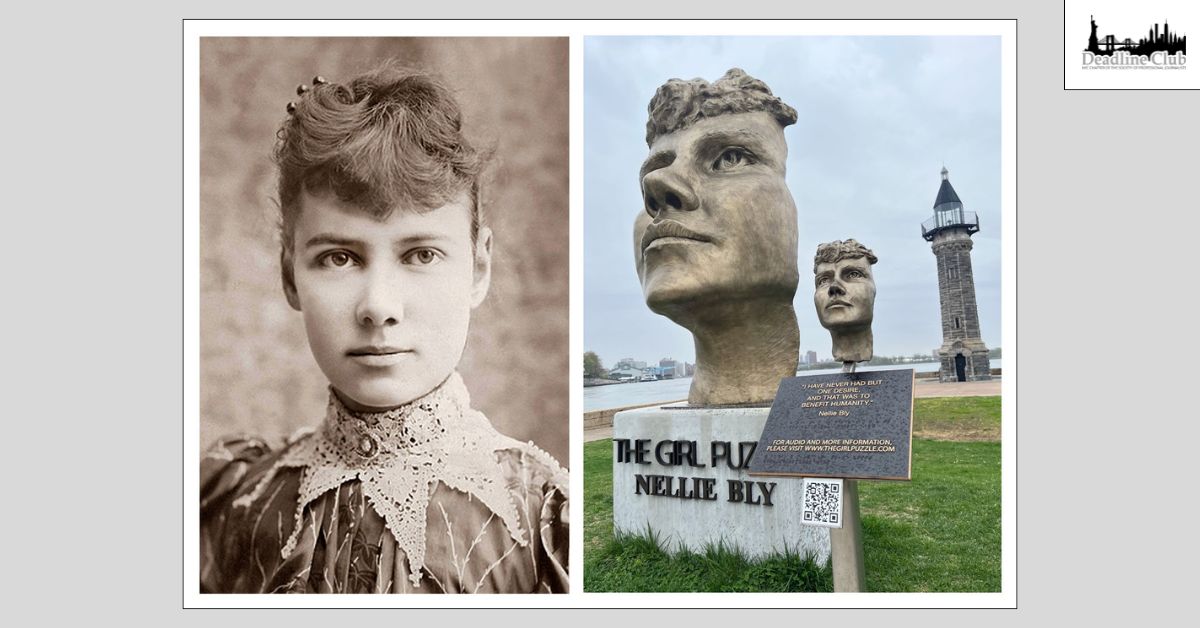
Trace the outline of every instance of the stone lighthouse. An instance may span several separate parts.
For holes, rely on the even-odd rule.
[[[964,211],[962,203],[948,179],[948,171],[944,166],[941,172],[941,183],[933,206],[934,216],[922,224],[922,234],[925,240],[932,243],[932,250],[937,260],[939,291],[942,322],[943,342],[939,350],[940,370],[940,382],[990,380],[990,367],[987,348],[981,339],[971,259],[972,242],[971,235],[979,231],[979,223],[977,213]]]

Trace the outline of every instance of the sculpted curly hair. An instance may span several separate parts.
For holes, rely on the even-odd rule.
[[[389,63],[342,83],[327,82],[315,84],[294,103],[294,111],[279,129],[273,157],[278,168],[278,193],[281,215],[281,234],[285,272],[289,270],[295,222],[301,208],[301,193],[332,193],[341,201],[351,203],[377,218],[386,218],[396,207],[418,212],[443,206],[466,191],[472,204],[471,239],[474,244],[480,225],[479,179],[488,158],[461,134],[461,110],[451,91],[429,75]]]
[[[673,79],[659,87],[649,104],[646,138],[647,146],[652,145],[656,138],[685,128],[702,119],[728,114],[758,112],[770,113],[783,128],[797,121],[797,111],[774,95],[764,82],[749,75],[739,68],[732,68],[716,81],[711,83],[699,78],[688,81]]]
[[[835,263],[843,259],[865,257],[870,264],[876,264],[878,260],[874,253],[866,247],[853,239],[848,239],[844,241],[837,240],[819,245],[814,258],[814,273],[817,273],[817,266],[822,263]]]

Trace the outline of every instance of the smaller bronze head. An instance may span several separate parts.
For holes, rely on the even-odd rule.
[[[814,302],[821,325],[830,331],[833,338],[834,359],[844,362],[857,362],[870,360],[873,352],[871,327],[876,289],[871,268],[878,260],[871,250],[851,238],[844,241],[835,241],[819,245],[814,260],[815,287]]]

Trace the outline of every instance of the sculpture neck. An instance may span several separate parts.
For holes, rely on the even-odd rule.
[[[781,379],[794,376],[798,365],[799,333],[796,315],[791,302],[744,300],[707,309],[687,326],[693,332],[696,354],[696,366],[688,400],[690,405],[721,405],[773,401]]]
[[[867,362],[873,357],[873,336],[870,325],[845,329],[830,330],[833,343],[833,356],[835,361],[844,362]]]

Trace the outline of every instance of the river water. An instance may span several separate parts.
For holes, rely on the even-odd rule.
[[[686,399],[691,383],[691,377],[687,378],[608,385],[584,388],[583,397],[585,412],[604,409]],[[859,367],[864,371],[882,370],[913,369],[918,373],[937,371],[940,365],[935,362]],[[802,371],[799,375],[839,373],[840,367]],[[991,368],[1002,368],[1001,359],[991,359],[990,364]]]

